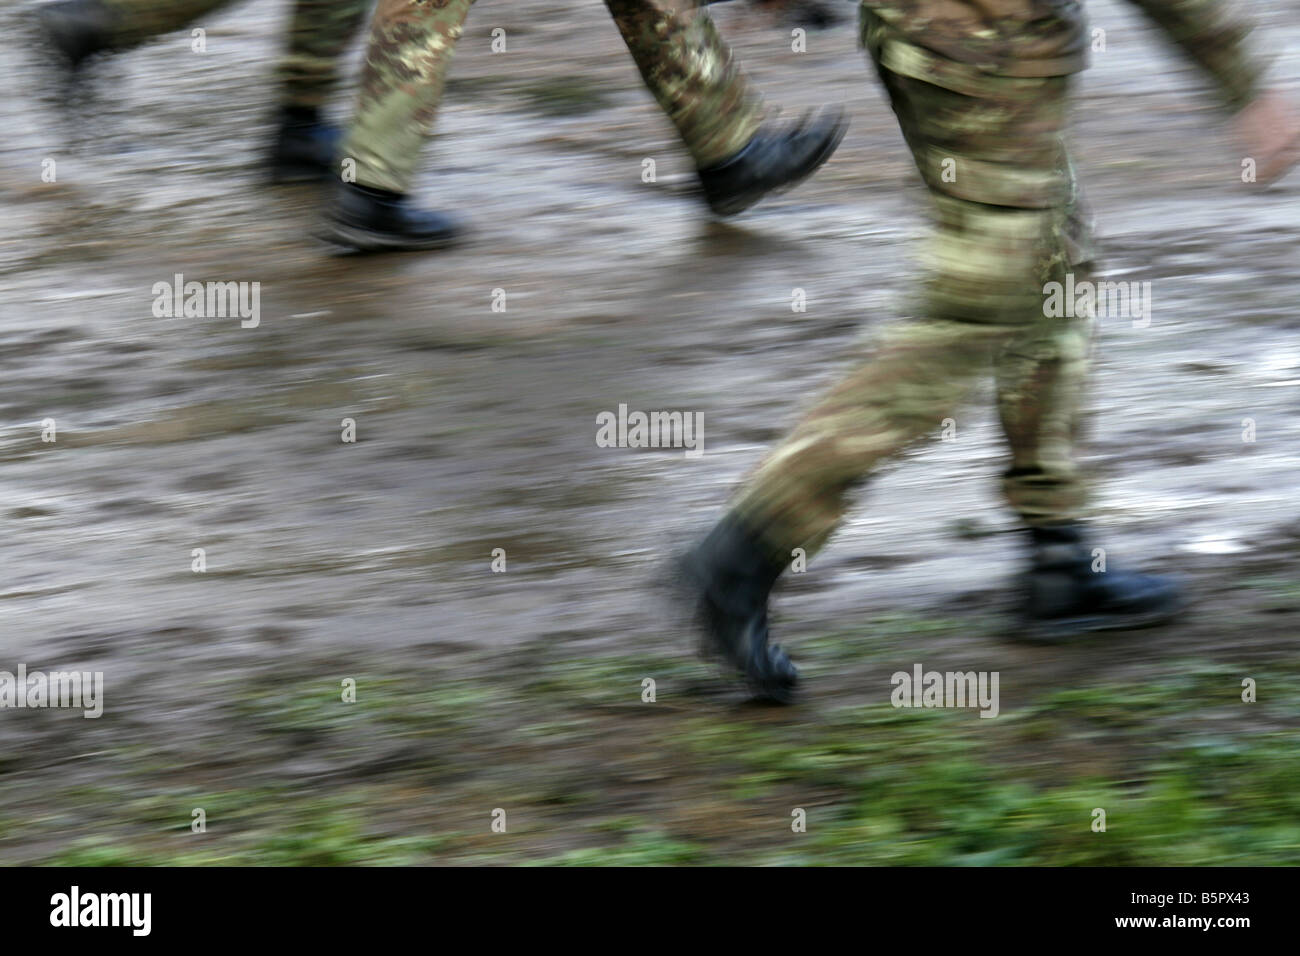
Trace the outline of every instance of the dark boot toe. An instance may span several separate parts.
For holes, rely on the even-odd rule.
[[[834,153],[847,127],[842,107],[833,106],[815,115],[807,114],[789,128],[780,130],[762,127],[740,152],[724,161],[699,171],[700,181],[706,201],[714,213],[723,216],[734,215],[753,205],[769,193],[793,187],[816,171]]]
[[[1068,524],[1032,529],[1033,545],[1032,564],[1027,575],[1024,614],[1026,639],[1041,642],[1058,642],[1087,632],[1131,629],[1155,625],[1173,618],[1185,605],[1182,588],[1177,578],[1106,568],[1100,549],[1092,549],[1080,524]]]
[[[1121,571],[1092,574],[1092,579],[1061,579],[1058,574],[1055,581],[1045,581],[1043,574],[1031,575],[1031,588],[1025,610],[1028,638],[1051,643],[1089,632],[1135,629],[1160,624],[1176,616],[1186,605],[1184,590],[1178,580],[1172,577]]]

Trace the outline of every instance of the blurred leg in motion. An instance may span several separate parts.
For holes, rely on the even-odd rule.
[[[875,61],[903,134],[933,201],[935,228],[924,252],[926,272],[910,319],[888,328],[873,359],[852,371],[815,406],[746,481],[723,520],[681,563],[683,575],[712,648],[746,676],[756,697],[788,700],[798,675],[786,654],[767,642],[767,596],[797,547],[814,554],[843,520],[849,491],[913,442],[941,428],[977,376],[997,369],[999,408],[1013,454],[1003,487],[1034,537],[1027,614],[1053,633],[1154,622],[1178,609],[1177,591],[1170,581],[1112,570],[1096,575],[1078,523],[1085,499],[1072,454],[1091,317],[1049,318],[1044,307],[1045,284],[1080,276],[1090,254],[1064,138],[1069,76],[994,76],[907,43],[870,11],[864,10],[863,41]]]
[[[334,172],[340,135],[337,129],[321,120],[320,109],[338,84],[338,64],[368,8],[370,0],[297,0],[290,24],[287,48],[276,70],[281,90],[277,130],[269,156],[272,177],[279,181],[321,178]],[[129,49],[156,37],[188,27],[206,15],[231,5],[234,0],[57,0],[37,8],[40,25],[50,47],[61,57],[74,78],[88,59],[96,55]]]
[[[379,0],[372,23],[354,116],[343,142],[341,178],[328,211],[322,237],[341,246],[368,251],[437,249],[453,243],[461,236],[461,225],[452,217],[438,212],[422,210],[407,200],[407,192],[416,172],[425,141],[432,132],[454,50],[473,0]]]
[[[607,4],[648,88],[673,123],[696,164],[706,202],[720,216],[741,212],[770,192],[797,184],[826,161],[839,143],[845,127],[841,109],[831,109],[781,130],[763,123],[759,104],[708,14],[693,0],[607,0]],[[372,27],[355,118],[344,143],[345,171],[327,219],[324,237],[346,247],[371,250],[430,249],[453,243],[461,231],[451,216],[415,209],[408,198],[423,144],[432,131],[450,60],[473,0],[380,0]]]
[[[322,121],[320,111],[339,84],[339,65],[371,5],[370,0],[295,0],[287,47],[276,68],[281,91],[281,117],[270,159],[273,177],[278,181],[315,179],[336,174],[342,133],[337,127]]]
[[[606,0],[607,6],[646,85],[678,133],[696,165],[705,200],[715,214],[726,216],[741,212],[771,192],[798,184],[828,159],[838,145],[846,126],[841,108],[830,108],[784,129],[763,122],[762,105],[704,7],[691,0]]]

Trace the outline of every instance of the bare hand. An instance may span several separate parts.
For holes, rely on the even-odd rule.
[[[1278,179],[1300,161],[1300,121],[1290,100],[1278,90],[1269,90],[1262,93],[1235,116],[1233,123],[1235,132],[1246,152],[1246,156],[1255,162],[1256,181],[1268,184]]]

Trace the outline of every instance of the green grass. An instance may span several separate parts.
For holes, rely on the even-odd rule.
[[[1292,865],[1300,861],[1300,740],[1295,668],[1250,669],[1197,660],[1165,661],[1148,676],[1123,682],[1046,687],[1032,700],[985,721],[973,711],[893,709],[883,691],[836,691],[815,683],[798,707],[781,709],[739,706],[710,668],[684,656],[568,658],[544,650],[487,676],[359,674],[357,703],[340,702],[338,677],[244,682],[230,689],[229,726],[248,740],[248,766],[217,774],[157,768],[139,745],[111,756],[114,774],[89,787],[42,780],[39,807],[10,779],[0,823],[0,859],[68,865],[520,863],[554,865],[799,864],[960,865]],[[813,671],[851,677],[854,668],[873,668],[875,684],[889,646],[843,634],[807,641],[800,648]],[[893,620],[888,627],[944,637],[959,623]],[[278,764],[306,755],[321,772],[295,778]],[[1248,704],[1239,699],[1242,675],[1260,680],[1260,701]],[[492,833],[489,816],[496,806],[508,810],[508,832]],[[641,702],[641,680],[650,675],[658,682],[658,702]],[[192,808],[207,811],[207,833],[190,832]],[[806,810],[807,832],[790,829],[795,807]],[[1092,831],[1094,808],[1106,810],[1106,832]]]

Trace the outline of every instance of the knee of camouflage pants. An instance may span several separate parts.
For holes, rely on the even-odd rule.
[[[416,171],[424,143],[432,130],[443,91],[446,72],[473,0],[380,0],[373,18],[354,116],[342,149],[345,173],[351,172],[360,185],[406,194]]]
[[[936,228],[923,253],[926,274],[912,306],[919,318],[890,327],[876,356],[843,379],[768,457],[738,494],[734,506],[741,519],[779,556],[798,546],[811,552],[824,543],[843,518],[847,493],[879,464],[927,433],[936,433],[977,375],[996,369],[1001,416],[1013,455],[1003,486],[1013,507],[1026,521],[1043,523],[1075,517],[1084,497],[1071,453],[1088,344],[1088,316],[1062,320],[1045,314],[1045,286],[1084,266],[1091,253],[1064,139],[1068,77],[999,77],[937,56],[878,28],[868,42],[906,140],[933,201]]]

